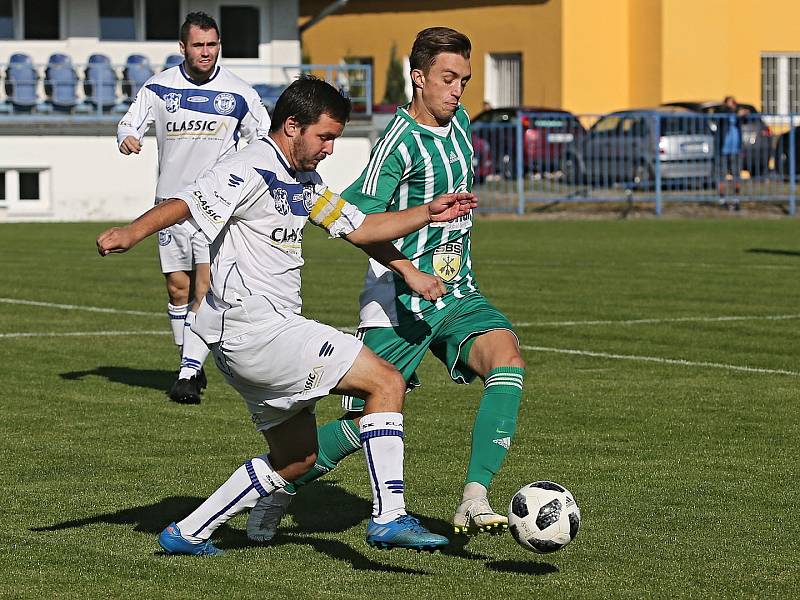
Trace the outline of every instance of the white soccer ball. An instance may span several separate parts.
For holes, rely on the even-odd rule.
[[[515,539],[523,548],[539,553],[550,553],[564,547],[574,539],[579,530],[581,518],[579,509],[573,495],[564,487],[556,483],[548,481],[537,481],[524,486],[512,497],[508,514],[510,531]]]

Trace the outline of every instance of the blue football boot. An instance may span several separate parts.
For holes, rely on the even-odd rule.
[[[380,549],[404,548],[432,552],[448,544],[449,540],[443,536],[432,533],[420,524],[419,520],[410,515],[404,515],[386,524],[377,524],[371,518],[367,528],[366,541],[368,545]]]
[[[218,548],[209,540],[199,543],[192,542],[183,537],[177,525],[173,522],[162,531],[158,538],[158,542],[167,554],[174,555],[218,556],[223,554],[222,550]]]

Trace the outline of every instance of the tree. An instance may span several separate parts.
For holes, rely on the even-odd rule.
[[[397,48],[395,43],[391,48],[386,80],[386,91],[382,102],[385,104],[406,104],[408,101],[405,90],[406,85],[404,76],[402,63],[397,54]]]

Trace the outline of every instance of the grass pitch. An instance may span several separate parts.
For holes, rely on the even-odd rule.
[[[371,495],[361,456],[351,457],[333,474],[300,492],[276,542],[267,548],[248,544],[241,516],[219,531],[216,541],[228,554],[218,559],[160,556],[155,536],[167,523],[189,512],[245,459],[264,451],[262,439],[253,431],[242,402],[209,363],[209,388],[201,406],[177,406],[165,398],[178,361],[164,313],[166,300],[153,241],[126,255],[100,259],[92,249],[99,224],[0,225],[0,254],[3,266],[0,307],[0,483],[1,487],[0,596],[12,598],[134,597],[397,598],[791,598],[800,595],[798,462],[800,377],[800,239],[797,219],[780,220],[532,222],[478,221],[473,235],[479,286],[517,325],[528,366],[525,395],[514,445],[490,493],[495,507],[503,507],[519,486],[541,478],[563,483],[574,493],[583,513],[582,530],[574,543],[553,555],[528,554],[508,536],[454,540],[446,552],[434,555],[371,550],[363,541]],[[454,386],[438,363],[428,359],[421,370],[424,386],[409,396],[406,409],[406,487],[409,507],[433,530],[446,533],[461,488],[480,385]],[[327,240],[310,226],[306,231],[305,314],[342,327],[354,327],[365,257],[346,243]],[[337,400],[329,397],[317,406],[320,421],[339,416]]]

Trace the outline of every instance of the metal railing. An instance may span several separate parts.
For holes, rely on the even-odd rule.
[[[737,210],[742,202],[784,203],[792,216],[796,211],[798,159],[797,117],[759,114],[703,114],[666,109],[645,112],[626,111],[604,115],[587,114],[518,112],[502,122],[473,122],[472,127],[476,189],[480,190],[482,211],[524,213],[530,204],[581,202],[653,202],[655,214],[660,214],[667,202],[714,202]]]
[[[8,64],[0,64],[0,114],[72,115],[99,115],[120,114],[125,112],[146,78],[126,79],[126,65],[109,65],[109,70],[101,72],[87,70],[94,65],[70,63],[58,66],[58,78],[48,71],[48,65],[32,65],[28,75],[20,76],[18,71],[12,72]],[[354,115],[372,116],[372,74],[370,65],[339,64],[335,65],[317,64],[288,65],[240,64],[227,61],[224,65],[252,84],[270,111],[283,89],[301,73],[310,73],[328,81],[352,100]],[[155,73],[161,70],[161,65],[156,65]]]

